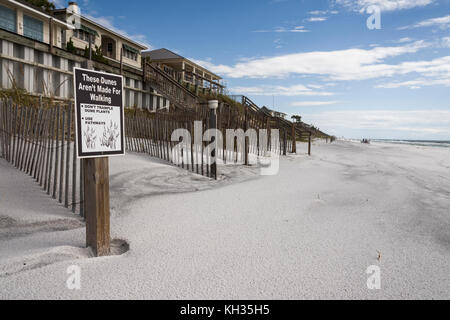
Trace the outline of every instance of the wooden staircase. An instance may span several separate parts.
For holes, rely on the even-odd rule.
[[[197,96],[174,79],[168,75],[162,70],[158,67],[148,62],[144,62],[144,81],[160,94],[166,97],[176,109],[194,109],[197,105],[198,101]]]
[[[231,98],[237,102],[241,103],[242,105],[252,111],[256,112],[260,112],[260,108],[251,100],[247,97],[242,95],[233,95],[229,97]]]

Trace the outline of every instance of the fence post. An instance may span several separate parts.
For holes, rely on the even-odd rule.
[[[13,130],[13,121],[14,117],[13,113],[14,109],[12,101],[11,97],[10,99],[9,97],[8,108],[9,119],[8,124],[8,154],[7,161],[11,163],[13,147],[13,141],[14,137]]]
[[[33,124],[37,122],[36,121],[32,121],[36,119],[36,110],[37,109],[33,108],[32,109],[29,120],[27,133],[26,140],[27,142],[24,147],[23,157],[21,163],[21,169],[25,172],[27,172],[27,168],[29,156],[29,151],[32,144],[33,132]]]
[[[73,156],[72,163],[73,161],[72,168],[72,212],[75,213],[76,211],[76,195],[77,175],[78,177],[77,170],[77,155],[76,157],[77,152],[77,148],[75,136],[75,123],[73,123],[74,136],[73,141]],[[81,209],[81,201],[82,199],[80,197],[80,216],[82,216]],[[82,184],[81,179],[80,181],[80,189]],[[80,167],[81,169],[81,165],[80,163]]]
[[[59,190],[59,197],[58,199],[59,203],[62,203],[63,195],[64,175],[64,171],[65,153],[65,120],[66,112],[64,109],[62,113],[61,126],[61,147],[60,154],[61,154],[60,159],[60,163]]]
[[[249,164],[249,137],[246,135],[244,137],[244,164],[248,166]],[[248,111],[247,107],[245,107],[244,126],[244,134],[248,133],[247,132],[248,128]]]
[[[21,109],[20,127],[21,129],[18,134],[19,134],[20,138],[18,145],[18,151],[16,157],[15,163],[16,167],[17,168],[21,170],[20,165],[21,165],[22,151],[25,140],[26,134],[26,125],[28,117],[28,114],[30,109],[22,106]]]
[[[18,105],[16,104],[15,103],[14,108],[13,126],[13,141],[12,150],[10,158],[10,163],[14,165],[14,161],[16,152],[16,147],[17,133],[16,135],[17,129],[17,121],[18,109]]]
[[[210,110],[209,115],[209,129],[216,129],[217,127],[217,115],[218,101],[216,100],[211,100],[207,102]],[[212,178],[213,176],[217,181],[217,164],[216,160],[217,144],[217,137],[213,137],[214,141],[211,141],[214,143],[214,147],[211,153],[211,157],[213,160],[211,167],[210,173]]]
[[[311,134],[312,136],[311,132],[309,132],[308,143],[308,155],[311,156]]]
[[[65,208],[69,208],[69,199],[68,201],[69,193],[69,182],[70,156],[71,134],[71,118],[72,108],[71,104],[68,105],[67,120],[67,136],[66,140],[67,146],[66,156],[65,187],[65,200],[64,204]]]
[[[292,125],[292,153],[296,154],[294,153],[298,152],[296,150],[296,137],[295,122],[293,122]]]
[[[56,132],[54,148],[55,150],[55,155],[54,159],[55,163],[54,175],[53,184],[53,189],[52,198],[56,200],[56,196],[58,181],[59,161],[59,155],[60,149],[59,151],[60,145],[60,140],[59,142],[60,137],[59,132],[60,134],[60,119],[61,107],[59,104],[57,108],[56,125]]]

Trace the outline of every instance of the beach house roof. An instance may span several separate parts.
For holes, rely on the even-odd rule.
[[[162,62],[162,63],[166,62],[170,63],[175,62],[180,62],[184,61],[189,65],[193,66],[197,69],[201,70],[209,74],[214,78],[218,80],[223,79],[220,76],[201,66],[194,62],[170,50],[165,48],[160,48],[162,49],[158,49],[150,51],[146,51],[142,52],[142,57],[149,57],[152,61],[157,62]]]
[[[151,59],[155,61],[158,60],[164,60],[181,59],[185,59],[185,58],[165,48],[161,48],[161,49],[143,52],[144,56],[148,56]]]

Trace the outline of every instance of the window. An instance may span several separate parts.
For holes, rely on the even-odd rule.
[[[74,30],[74,36],[79,39],[84,41],[89,42],[89,35],[91,34],[92,38],[92,42],[95,42],[95,35],[92,34],[85,31],[80,29],[81,30]]]
[[[25,49],[23,45],[18,44],[14,43],[13,46],[13,56],[17,58],[24,59],[24,57]]]
[[[3,6],[0,6],[0,28],[3,29],[8,30],[6,31],[16,32],[16,13],[14,10],[7,8]]]
[[[24,36],[35,40],[43,42],[43,22],[41,21],[26,15],[24,15],[23,18]]]
[[[36,50],[35,49],[34,56],[34,62],[36,63],[43,64],[44,62],[44,53],[40,51]]]
[[[131,60],[137,61],[138,57],[138,50],[135,49],[131,47],[124,45],[123,48],[123,56]]]
[[[107,45],[107,52],[111,54],[113,53],[113,44],[112,42],[108,42]]]

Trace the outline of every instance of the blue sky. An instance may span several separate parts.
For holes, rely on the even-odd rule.
[[[247,95],[260,106],[265,105],[287,113],[302,115],[303,119],[334,135],[355,138],[367,137],[372,138],[429,139],[450,140],[450,0],[303,0],[151,1],[81,0],[79,4],[83,13],[155,49],[165,47],[193,60],[224,77],[230,93]],[[369,30],[365,21],[371,16],[366,10],[372,4],[381,9],[381,29]]]

